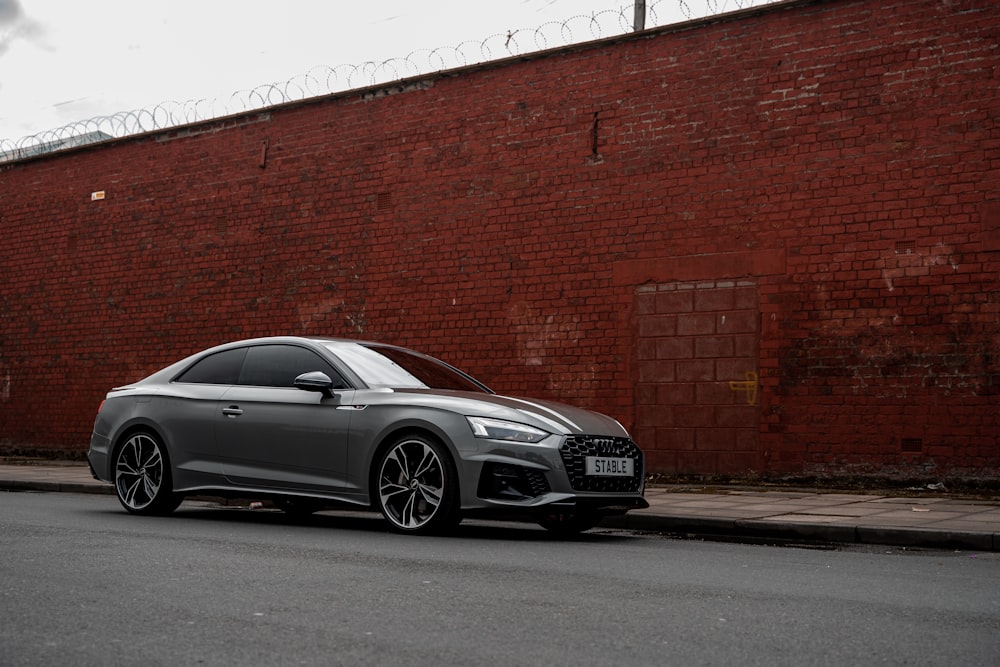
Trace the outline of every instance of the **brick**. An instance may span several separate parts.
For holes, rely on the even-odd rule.
[[[668,360],[691,359],[695,356],[695,349],[696,345],[700,339],[696,337],[669,337],[655,340],[655,358]]]
[[[655,301],[655,309],[657,313],[671,314],[688,313],[694,311],[694,292],[688,289],[682,290],[661,291],[656,294]]]
[[[636,309],[636,313],[639,315],[646,315],[656,312],[656,308],[655,293],[644,292],[638,294],[635,301]]]
[[[678,452],[676,455],[676,469],[672,471],[680,474],[706,474],[713,475],[718,473],[718,454],[713,452]]]
[[[664,385],[659,385],[651,383],[638,383],[636,387],[635,398],[637,405],[656,405],[662,402],[658,394],[658,389]]]
[[[717,470],[717,474],[726,474],[745,475],[748,473],[757,471],[757,456],[751,453],[733,452],[728,452],[719,454],[716,460]]]
[[[730,310],[734,308],[734,295],[732,289],[699,289],[694,292],[694,310],[702,312],[726,310]]]
[[[682,428],[660,428],[656,429],[655,440],[656,445],[655,449],[675,451],[689,451],[695,449],[695,438],[696,432],[694,429]]]
[[[648,428],[673,427],[678,425],[672,408],[666,407],[659,405],[640,405],[637,412],[638,417],[637,421],[640,428]]]
[[[683,427],[702,428],[706,428],[714,426],[714,412],[712,408],[707,406],[688,406],[683,409],[678,409],[673,411],[673,418],[672,425]]]
[[[996,195],[999,101],[983,74],[1000,70],[1000,15],[989,0],[873,0],[867,3],[783,3],[725,21],[694,22],[681,31],[665,29],[428,76],[396,95],[354,91],[0,165],[0,259],[0,440],[5,447],[86,449],[95,411],[105,391],[221,340],[279,333],[308,333],[376,339],[420,348],[474,372],[497,391],[553,399],[608,411],[643,435],[652,445],[692,452],[702,429],[730,429],[731,450],[680,459],[672,451],[650,461],[651,469],[738,473],[901,476],[919,473],[915,456],[900,464],[899,438],[917,432],[926,441],[934,476],[1000,479],[1000,372],[995,359],[1000,236]],[[757,406],[744,406],[727,385],[760,370]],[[600,162],[593,158],[589,131],[598,112]],[[679,428],[664,407],[675,409],[700,425]],[[889,53],[882,44],[922,45]]]
[[[701,336],[715,333],[717,316],[713,313],[695,313],[677,316],[677,335],[686,336]]]
[[[746,404],[741,397],[734,404],[718,406],[715,410],[715,421],[718,426],[723,427],[751,429],[755,429],[759,422],[759,412],[756,406]]]
[[[658,357],[657,350],[659,341],[652,338],[645,338],[637,341],[636,346],[636,357],[641,361],[656,359]]]
[[[716,380],[715,373],[715,365],[713,361],[709,360],[695,360],[685,361],[678,361],[673,365],[676,370],[675,376],[677,381],[684,382],[706,382]]]
[[[694,356],[698,358],[708,358],[731,357],[734,355],[735,347],[735,342],[733,336],[711,336],[706,335],[702,336],[693,337],[694,347]]]
[[[638,378],[639,382],[650,383],[657,383],[672,382],[677,379],[676,364],[672,361],[652,361],[639,364],[638,369]]]
[[[743,397],[731,391],[727,382],[703,382],[696,385],[696,397],[695,404],[700,405],[729,405]]]
[[[666,406],[673,405],[691,405],[696,403],[696,387],[695,383],[675,382],[656,385],[656,389],[655,400],[657,404]]]
[[[731,311],[718,315],[718,323],[716,331],[720,333],[729,333],[734,334],[752,332],[757,331],[757,322],[758,316],[756,312],[743,310],[741,311]]]
[[[735,288],[733,295],[733,303],[732,308],[737,309],[756,310],[758,302],[757,289],[754,285]]]
[[[706,428],[698,430],[695,437],[695,450],[702,451],[733,452],[736,440],[736,431],[728,428]]]
[[[659,315],[657,316],[644,316],[639,321],[639,328],[638,332],[640,336],[649,338],[671,336],[677,334],[677,317],[672,315]]]

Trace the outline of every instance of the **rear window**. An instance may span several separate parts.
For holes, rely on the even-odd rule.
[[[246,353],[246,348],[238,348],[212,354],[199,360],[180,375],[174,381],[183,383],[206,384],[233,385],[237,383]]]

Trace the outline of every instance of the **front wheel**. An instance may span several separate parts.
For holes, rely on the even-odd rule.
[[[131,435],[117,451],[115,459],[115,490],[119,501],[128,512],[143,515],[159,515],[171,513],[182,502],[182,496],[172,492],[172,481],[169,464],[163,446],[155,436],[147,432],[139,432]]]
[[[460,520],[458,502],[458,485],[457,472],[446,448],[437,442],[420,436],[407,436],[389,447],[378,461],[375,496],[379,508],[394,530],[409,533],[424,533],[437,532],[453,526]]]

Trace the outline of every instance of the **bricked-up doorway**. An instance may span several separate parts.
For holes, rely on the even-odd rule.
[[[759,419],[758,381],[759,313],[756,283],[748,281],[720,281],[676,282],[639,286],[635,291],[637,384],[637,439],[647,454],[650,472],[705,474],[747,473],[759,469],[757,443]]]

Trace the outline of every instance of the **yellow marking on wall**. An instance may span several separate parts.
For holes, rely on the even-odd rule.
[[[756,405],[758,390],[758,376],[756,372],[749,371],[745,372],[745,381],[730,381],[729,386],[730,390],[736,392],[746,392],[747,405]]]

